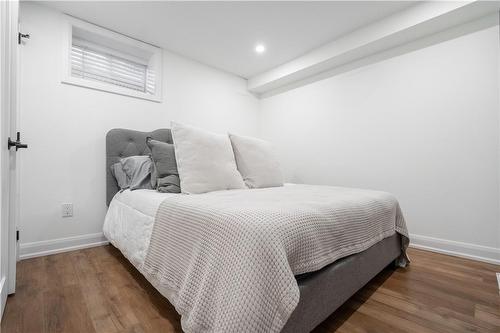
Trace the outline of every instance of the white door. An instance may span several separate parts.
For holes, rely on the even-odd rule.
[[[16,143],[19,147],[19,142],[14,142],[9,149],[8,140],[18,141],[16,137],[16,131],[18,103],[18,26],[18,18],[19,2],[15,1],[0,1],[0,83],[0,106],[1,110],[0,129],[0,245],[0,310],[2,314],[5,306],[7,295],[15,292],[17,251],[16,223],[18,214],[18,172]]]

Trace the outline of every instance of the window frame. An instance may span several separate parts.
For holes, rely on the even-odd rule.
[[[162,66],[162,49],[153,45],[134,39],[118,33],[98,26],[75,18],[64,14],[65,18],[64,23],[63,50],[62,75],[61,82],[65,84],[73,85],[116,94],[157,102],[162,102],[162,79],[163,75]],[[149,64],[155,68],[155,94],[148,93],[114,85],[110,83],[100,82],[72,76],[71,57],[71,53],[73,41],[73,29],[74,27],[88,32],[97,36],[107,38],[125,46],[130,46],[141,50],[151,54]]]

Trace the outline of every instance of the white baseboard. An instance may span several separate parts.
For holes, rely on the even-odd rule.
[[[448,240],[412,234],[414,235],[410,235],[410,247],[431,251],[464,258],[500,265],[500,249],[498,248],[484,246],[467,243]]]
[[[500,265],[500,249],[496,248],[442,239],[431,237],[412,234],[410,237],[410,247],[426,250],[469,259]],[[81,249],[104,245],[109,243],[102,233],[91,234],[29,243],[20,244],[20,260]]]
[[[500,294],[500,273],[496,273],[498,286],[499,290],[499,296]]]
[[[2,318],[6,303],[7,297],[8,291],[7,293],[6,278],[4,275],[0,281],[0,318]]]
[[[109,244],[102,232],[101,233],[89,234],[78,236],[42,241],[20,244],[19,249],[19,259],[21,260],[36,257],[43,256],[65,252],[81,249],[99,246]]]

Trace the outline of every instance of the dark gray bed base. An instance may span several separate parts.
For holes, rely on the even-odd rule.
[[[289,333],[308,333],[324,320],[349,298],[399,256],[401,252],[401,238],[396,234],[379,242],[365,251],[339,260],[332,264],[316,272],[297,277],[300,293],[300,302],[285,326],[282,332]],[[165,142],[172,143],[172,137],[169,129],[160,129],[150,132],[142,132],[125,129],[112,129],[106,135],[106,202],[108,206],[113,197],[119,190],[115,180],[110,171],[110,166],[123,157],[149,154],[146,145],[146,138],[150,136],[157,140]]]
[[[377,243],[368,249],[360,253],[343,258],[326,267],[319,271],[297,278],[300,291],[300,302],[283,329],[281,333],[304,333],[312,330],[329,316],[347,300],[387,266],[393,262],[401,253],[401,237],[396,234]]]

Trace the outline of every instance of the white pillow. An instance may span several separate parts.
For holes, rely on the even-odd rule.
[[[238,170],[241,174],[246,184],[249,188],[258,188],[283,186],[283,177],[279,162],[271,145],[266,141],[254,138],[229,134],[235,157]]]
[[[242,178],[237,169],[233,152],[230,141],[227,135],[216,134],[192,127],[172,122],[171,127],[178,171],[180,179],[180,185],[182,193],[202,193],[219,190],[238,189],[246,188]]]

